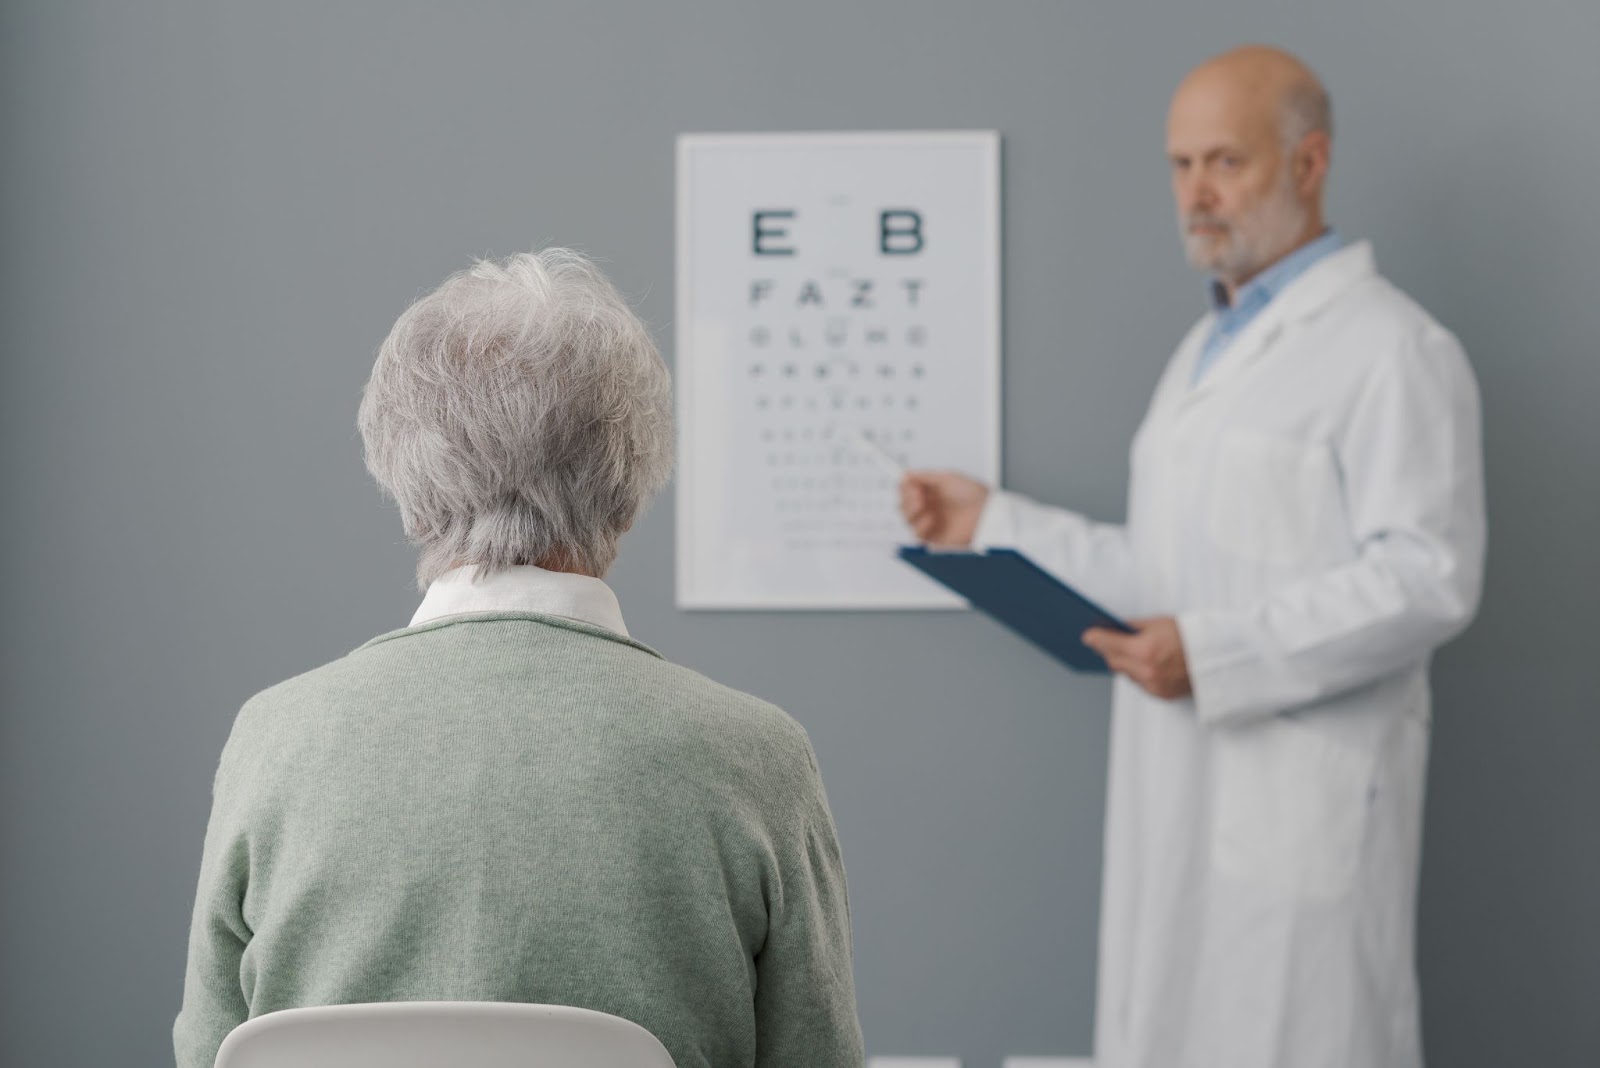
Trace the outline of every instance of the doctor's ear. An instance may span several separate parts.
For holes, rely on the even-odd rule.
[[[1329,167],[1331,151],[1331,139],[1326,131],[1317,130],[1306,134],[1294,149],[1291,158],[1291,173],[1295,185],[1301,192],[1309,192],[1321,187]]]

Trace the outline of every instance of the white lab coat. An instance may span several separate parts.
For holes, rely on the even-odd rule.
[[[1190,381],[1209,318],[1194,326],[1171,360],[1133,445],[1127,525],[1107,525],[1006,492],[991,495],[975,541],[1014,546],[1124,616],[1175,615],[1186,648],[1195,697],[1161,702],[1121,677],[1114,684],[1097,1008],[1096,1068],[1415,1068],[1422,1063],[1414,959],[1414,911],[1430,718],[1429,654],[1467,625],[1478,605],[1485,540],[1479,406],[1475,380],[1457,340],[1376,272],[1365,242],[1332,253],[1286,287],[1194,385]]]

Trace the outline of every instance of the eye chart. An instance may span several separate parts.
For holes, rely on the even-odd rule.
[[[679,411],[677,600],[684,609],[960,608],[965,602],[893,556],[895,547],[913,539],[898,512],[899,467],[956,469],[994,484],[999,476],[999,139],[995,132],[685,135],[678,143],[677,379]]]

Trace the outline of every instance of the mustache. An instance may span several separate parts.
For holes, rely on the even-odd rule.
[[[1204,226],[1218,228],[1225,232],[1231,231],[1232,227],[1228,220],[1219,216],[1204,212],[1195,212],[1182,216],[1183,227],[1187,231],[1199,226]]]

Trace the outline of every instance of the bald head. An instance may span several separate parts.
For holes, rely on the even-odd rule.
[[[1279,49],[1249,45],[1210,59],[1186,75],[1174,95],[1168,119],[1167,141],[1176,198],[1187,251],[1194,265],[1215,273],[1232,288],[1322,232],[1322,196],[1331,145],[1331,111],[1327,94],[1317,76],[1299,59]]]
[[[1233,108],[1241,119],[1273,124],[1285,143],[1286,150],[1290,150],[1306,135],[1318,130],[1332,138],[1331,105],[1321,81],[1305,63],[1284,50],[1258,45],[1250,45],[1235,49],[1202,63],[1187,75],[1174,95],[1173,108],[1220,107]]]

